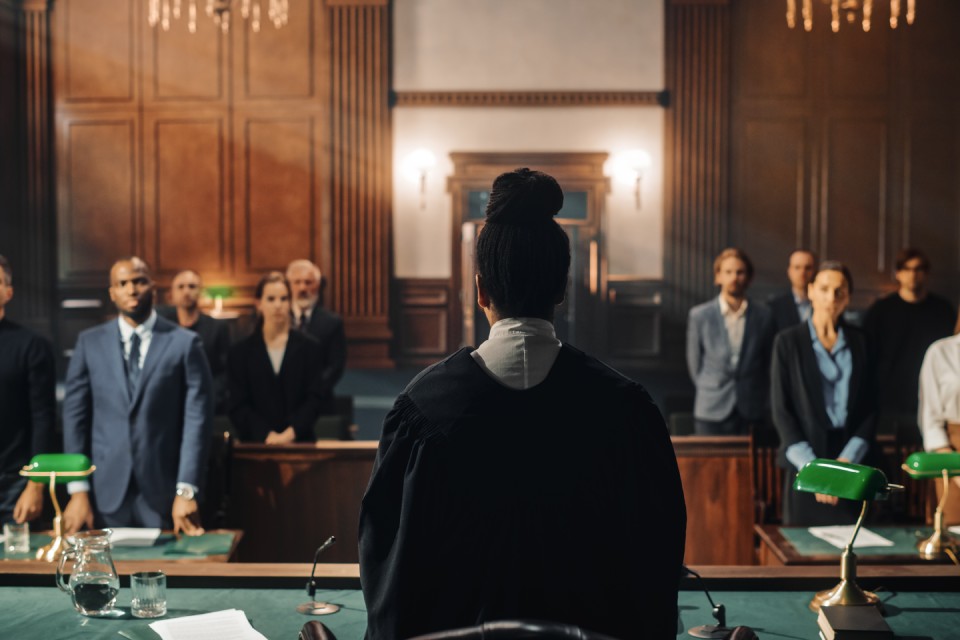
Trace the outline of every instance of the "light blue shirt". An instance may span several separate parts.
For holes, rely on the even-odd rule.
[[[801,322],[808,322],[812,316],[812,306],[809,299],[802,299],[793,291],[793,298]]]
[[[807,323],[815,356],[818,366],[826,411],[831,423],[829,427],[835,429],[843,429],[846,423],[851,379],[853,371],[853,358],[842,327],[838,328],[837,339],[832,349],[828,351],[818,338],[812,321],[808,319]],[[798,470],[816,457],[808,441],[795,443],[786,449],[785,456]],[[868,448],[866,441],[856,435],[846,444],[838,457],[857,463],[862,460]]]

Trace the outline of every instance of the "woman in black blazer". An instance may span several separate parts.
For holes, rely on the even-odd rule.
[[[784,469],[783,524],[804,526],[854,523],[860,511],[860,504],[830,496],[793,491],[792,486],[798,469],[814,458],[829,458],[858,463],[869,463],[875,441],[875,398],[871,390],[866,339],[862,332],[842,322],[842,315],[849,301],[853,283],[849,270],[839,262],[825,260],[808,289],[813,311],[809,321],[783,331],[776,336],[771,371],[771,400],[774,423],[781,441],[778,463]]]
[[[322,349],[319,343],[309,335],[291,329],[290,311],[291,295],[289,284],[282,273],[272,272],[262,278],[256,289],[258,320],[256,329],[252,335],[233,346],[228,356],[229,416],[241,441],[285,444],[295,441],[315,441],[313,428],[323,403]]]

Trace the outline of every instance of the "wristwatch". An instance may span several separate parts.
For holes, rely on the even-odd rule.
[[[186,500],[195,500],[195,493],[192,487],[186,486],[179,486],[176,491],[176,495]]]

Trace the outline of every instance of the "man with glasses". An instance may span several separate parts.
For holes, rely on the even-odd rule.
[[[879,404],[880,432],[891,432],[901,428],[916,428],[918,404],[918,379],[924,355],[930,344],[953,333],[956,311],[947,300],[930,292],[927,287],[930,265],[928,258],[920,249],[907,248],[900,251],[895,262],[895,278],[899,286],[897,291],[875,302],[868,311],[864,323],[874,357],[874,366]]]

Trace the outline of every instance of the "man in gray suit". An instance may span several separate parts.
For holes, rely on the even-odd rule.
[[[64,527],[70,533],[84,526],[133,526],[171,528],[191,534],[202,533],[196,501],[204,480],[213,414],[212,379],[199,336],[157,316],[153,308],[153,283],[146,262],[133,256],[118,260],[111,268],[109,293],[120,317],[80,333],[68,367],[63,413],[65,452],[88,454],[97,468],[92,477],[92,497],[89,482],[75,482],[67,485],[71,498],[64,512]]]
[[[696,388],[694,409],[695,433],[702,435],[738,435],[747,433],[751,427],[763,421],[768,407],[770,354],[773,332],[772,314],[764,305],[748,300],[746,293],[753,276],[753,266],[749,258],[741,249],[729,248],[720,253],[714,263],[715,282],[721,289],[718,297],[695,307],[689,313],[687,336],[687,358],[689,371]]]

